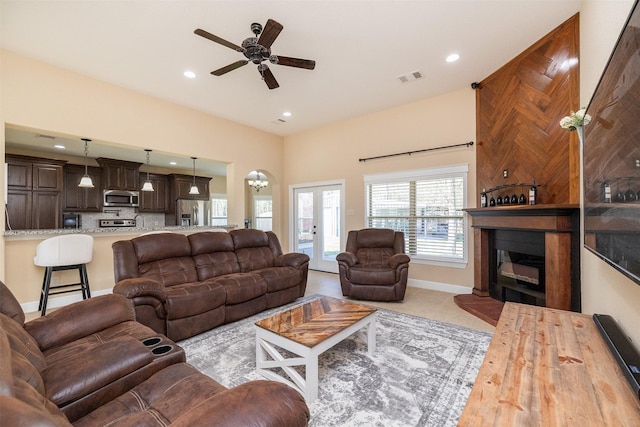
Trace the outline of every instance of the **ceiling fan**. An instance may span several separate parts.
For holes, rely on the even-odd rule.
[[[271,54],[271,46],[283,28],[281,24],[272,19],[268,19],[264,29],[260,23],[252,23],[250,27],[255,36],[247,38],[243,41],[241,47],[199,28],[194,31],[194,33],[205,38],[242,53],[247,59],[240,60],[211,72],[214,76],[220,76],[245,65],[250,62],[256,64],[259,72],[269,89],[274,89],[279,87],[278,83],[267,64],[262,63],[267,60],[273,64],[313,70],[315,67],[315,61],[276,55]]]

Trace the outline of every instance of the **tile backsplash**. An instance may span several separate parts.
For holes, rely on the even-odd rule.
[[[136,228],[146,228],[165,227],[165,215],[161,213],[145,213],[143,214],[137,213],[135,208],[104,208],[103,212],[97,213],[81,213],[81,218],[82,230],[89,230],[99,228],[99,220],[104,219],[136,219]]]

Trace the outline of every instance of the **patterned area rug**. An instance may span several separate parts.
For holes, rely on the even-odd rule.
[[[339,426],[402,426],[455,426],[467,399],[492,335],[488,333],[378,308],[377,347],[374,356],[368,356],[366,343],[354,335],[325,352],[319,357],[319,398],[309,405],[311,416],[310,426],[318,427]],[[230,387],[255,379],[264,379],[255,372],[255,322],[285,308],[285,306],[218,328],[180,342],[187,355],[187,361],[225,386]],[[299,304],[318,296],[309,296],[290,305]]]

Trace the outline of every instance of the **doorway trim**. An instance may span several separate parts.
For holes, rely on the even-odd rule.
[[[307,188],[313,188],[327,186],[341,186],[340,199],[340,206],[341,206],[339,218],[340,218],[340,247],[344,249],[346,240],[345,233],[345,221],[346,217],[344,208],[346,199],[346,184],[344,179],[340,179],[336,180],[331,180],[293,184],[289,185],[289,222],[288,227],[289,233],[289,248],[296,248],[295,241],[296,236],[295,231],[295,220],[296,216],[294,208],[295,208],[295,202],[294,198],[295,190]],[[337,273],[337,264],[334,273]]]

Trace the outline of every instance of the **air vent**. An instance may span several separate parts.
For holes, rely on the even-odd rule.
[[[286,120],[285,120],[281,118],[278,118],[274,120],[273,119],[272,123],[277,124],[281,124],[286,123]]]
[[[417,70],[419,71],[415,71],[399,76],[398,75],[398,79],[403,83],[406,83],[420,79],[424,77],[424,76],[421,71]]]
[[[40,134],[36,135],[36,138],[39,138],[51,140],[55,140],[56,138],[57,137],[43,134]]]

